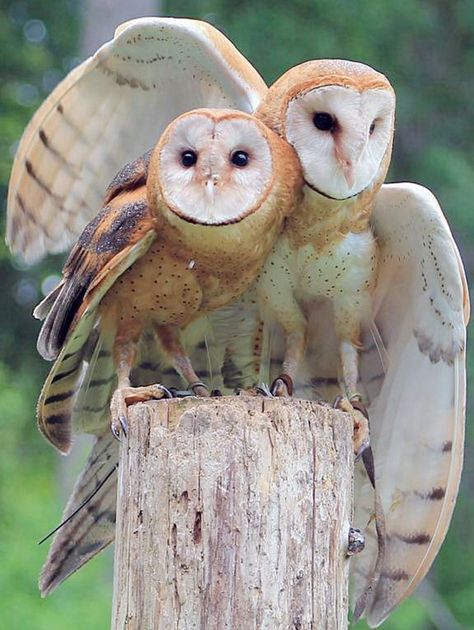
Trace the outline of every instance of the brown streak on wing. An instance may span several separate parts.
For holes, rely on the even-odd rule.
[[[35,169],[35,168],[30,160],[25,160],[25,167],[28,174],[38,185],[42,189],[60,205],[62,210],[62,204],[64,199],[55,194],[45,182],[40,178]]]
[[[431,535],[427,533],[421,533],[406,535],[398,534],[396,533],[391,536],[407,544],[422,545],[428,544],[432,539]]]
[[[48,136],[43,128],[40,128],[38,133],[40,140],[45,148],[54,156],[60,161],[63,166],[73,174],[77,177],[77,169],[69,162],[66,159],[52,144]]]
[[[401,569],[394,570],[386,570],[381,572],[381,577],[387,579],[394,581],[407,581],[410,576],[406,572]]]
[[[114,267],[121,254],[126,255],[127,250],[142,239],[151,230],[155,227],[154,220],[146,201],[146,190],[143,186],[133,191],[128,191],[120,195],[102,209],[96,217],[87,225],[70,255],[63,269],[63,286],[43,324],[38,341],[38,349],[45,358],[52,358],[56,357],[75,322],[83,313],[88,303],[86,294],[104,274],[108,274]]]
[[[27,207],[22,197],[17,192],[16,198],[18,206],[23,214],[42,232],[50,239],[52,238],[51,232],[50,232],[48,227],[44,224],[39,222],[37,218]]]

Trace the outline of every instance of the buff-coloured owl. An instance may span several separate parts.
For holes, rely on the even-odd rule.
[[[38,349],[45,358],[56,359],[44,386],[38,404],[38,424],[44,435],[63,453],[69,452],[73,424],[82,424],[80,430],[103,435],[111,421],[114,435],[126,430],[127,403],[163,397],[168,391],[160,384],[131,388],[130,373],[136,362],[138,342],[145,331],[154,331],[172,367],[185,379],[196,395],[210,395],[204,384],[200,383],[182,343],[181,331],[195,319],[238,298],[255,279],[298,198],[302,182],[298,161],[291,146],[253,117],[239,111],[199,109],[182,115],[167,127],[154,150],[121,172],[110,186],[102,209],[83,231],[64,268],[62,282],[40,306],[37,315],[47,314],[38,340]],[[64,529],[57,537],[41,579],[42,593],[51,590],[65,575],[57,572],[59,560],[71,562],[71,544],[64,545]]]
[[[259,288],[266,323],[263,346],[264,373],[269,362],[279,365],[281,348],[275,349],[273,327],[287,328],[290,342],[283,370],[292,372],[296,392],[311,396],[342,379],[347,395],[361,394],[369,410],[378,487],[387,516],[387,552],[365,612],[370,624],[376,626],[408,595],[429,569],[446,532],[455,501],[462,462],[465,392],[465,328],[469,309],[466,285],[459,255],[438,203],[428,190],[412,184],[383,184],[390,157],[395,100],[392,88],[384,76],[360,64],[331,61],[303,64],[281,77],[268,93],[259,75],[220,33],[200,22],[149,18],[128,23],[119,29],[115,38],[65,80],[39,110],[21,141],[12,176],[9,199],[9,241],[13,249],[33,261],[47,251],[63,250],[97,209],[98,192],[118,165],[144,152],[173,114],[197,106],[233,106],[256,114],[294,146],[301,162],[305,181],[303,201],[271,255],[285,263],[297,263],[276,278],[288,298],[277,305],[268,286],[268,267]],[[263,354],[255,286],[242,299],[210,315],[216,352],[228,382],[249,384],[255,376],[255,357]],[[113,441],[105,435],[100,438],[69,505],[77,507],[94,486],[98,453],[113,453]],[[367,577],[373,575],[376,551],[369,535],[367,549],[354,563],[355,595],[366,592]],[[370,490],[362,484],[357,502],[360,520],[371,521],[373,506]],[[113,506],[114,483],[105,481],[97,504]],[[112,518],[96,550],[113,539]],[[89,523],[88,540],[93,540],[94,523]],[[336,321],[332,311],[334,304],[340,316]],[[202,343],[196,355],[206,355]],[[103,467],[98,478],[107,478]]]

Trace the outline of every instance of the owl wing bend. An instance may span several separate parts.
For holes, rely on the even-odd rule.
[[[27,127],[20,142],[11,174],[8,198],[7,241],[12,251],[32,263],[49,253],[62,252],[73,243],[101,206],[105,187],[119,168],[154,145],[167,124],[179,114],[198,107],[229,107],[252,112],[266,91],[266,85],[253,67],[221,33],[211,26],[199,21],[168,18],[141,18],[123,24],[116,29],[115,37],[69,74],[55,89],[41,106]]]
[[[379,272],[374,298],[374,319],[385,346],[385,374],[380,377],[378,395],[373,396],[369,411],[378,487],[386,514],[387,546],[381,573],[366,612],[368,623],[373,627],[379,626],[396,606],[411,593],[429,569],[445,536],[452,514],[458,490],[463,458],[465,407],[465,356],[466,326],[469,315],[469,301],[466,281],[459,253],[439,204],[430,191],[418,185],[403,183],[384,185],[376,198],[372,226],[380,249]],[[355,597],[365,588],[364,576],[369,575],[376,555],[375,539],[369,537],[369,550],[354,561]],[[369,520],[371,500],[365,503],[366,488],[361,490],[356,509]]]
[[[122,189],[112,183],[108,194],[110,201],[85,228],[72,250],[63,270],[63,279],[60,286],[53,291],[54,302],[47,297],[44,302],[52,301],[51,307],[46,317],[38,339],[38,351],[44,358],[52,359],[56,358],[74,323],[87,309],[90,314],[108,289],[125,270],[146,251],[156,236],[155,221],[147,203],[145,185],[132,189],[127,188],[131,178],[127,178]],[[42,315],[42,302],[34,313]],[[126,177],[126,167],[121,173]],[[119,172],[115,182],[122,176]]]

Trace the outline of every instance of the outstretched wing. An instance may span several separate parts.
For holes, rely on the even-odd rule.
[[[167,124],[179,114],[198,107],[230,107],[250,112],[255,109],[266,89],[266,85],[251,65],[221,33],[206,23],[191,20],[167,18],[141,18],[118,26],[114,39],[102,46],[95,54],[70,73],[56,88],[39,109],[25,130],[16,155],[10,180],[8,199],[7,242],[12,250],[29,262],[35,262],[49,252],[62,252],[70,246],[102,205],[103,193],[108,183],[119,168],[154,145]]]
[[[377,482],[386,516],[387,540],[384,560],[379,579],[365,613],[370,626],[379,626],[396,606],[411,593],[429,569],[445,536],[455,504],[463,461],[465,405],[465,354],[466,326],[469,315],[469,302],[466,282],[459,254],[444,216],[434,196],[422,186],[404,183],[385,185],[377,195],[372,224],[380,249],[379,275],[374,300],[374,317],[386,350],[385,376],[379,375],[379,392],[372,400],[370,410],[372,443],[374,450]],[[369,574],[375,559],[375,543],[371,536],[367,552],[355,559],[356,597],[365,587],[364,574]]]

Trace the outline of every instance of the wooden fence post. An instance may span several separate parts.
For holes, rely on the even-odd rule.
[[[265,399],[258,397],[229,397],[214,399],[185,399],[136,405],[129,410],[129,434],[122,444],[120,457],[112,630],[185,630],[318,629],[337,630],[347,628],[348,598],[348,561],[345,554],[352,507],[352,426],[346,414],[308,401]]]

